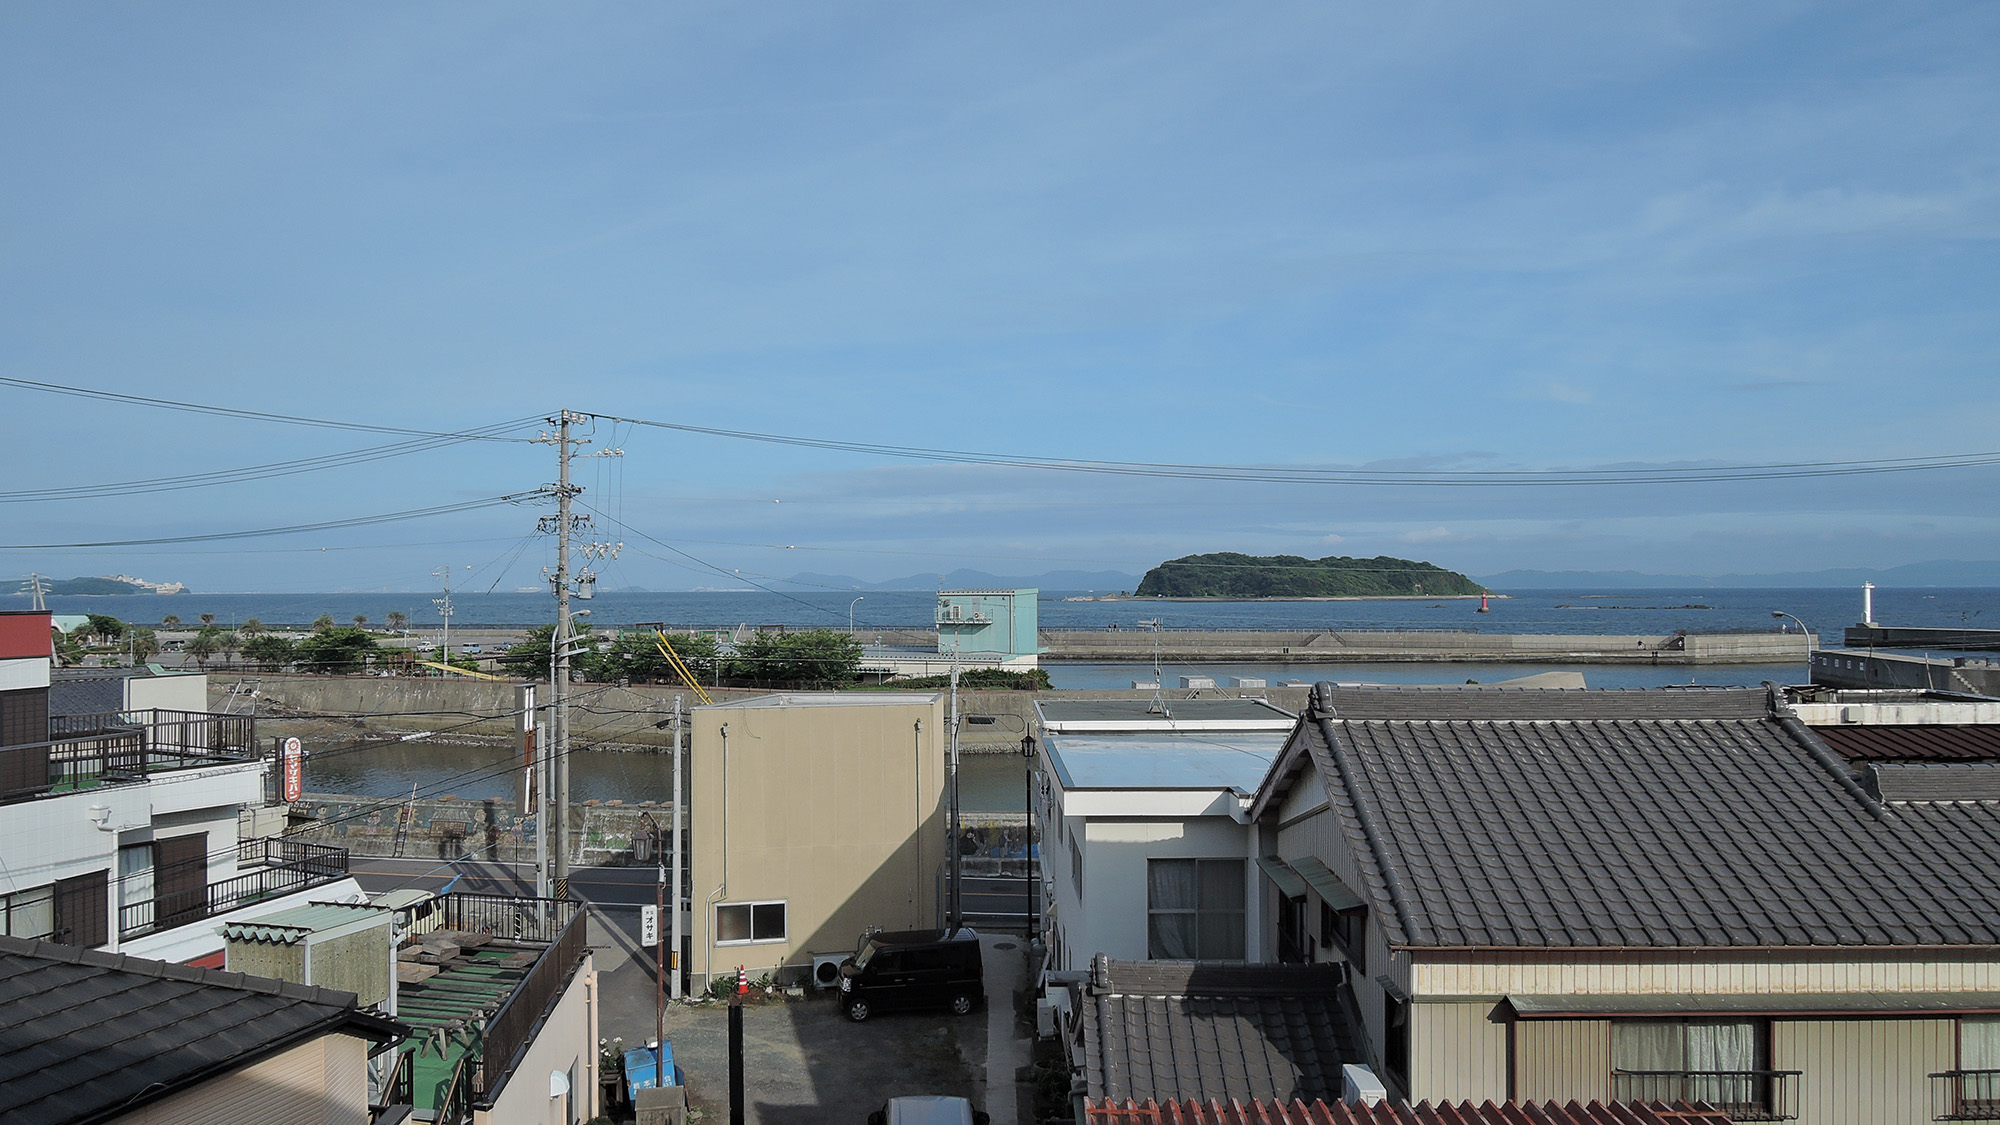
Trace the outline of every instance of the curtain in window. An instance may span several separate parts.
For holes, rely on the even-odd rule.
[[[1612,1052],[1614,1069],[1626,1071],[1678,1071],[1684,1069],[1683,1034],[1680,1021],[1664,1020],[1621,1020],[1613,1023]]]
[[[10,896],[7,900],[6,927],[9,935],[24,938],[45,939],[51,936],[55,926],[53,887],[43,887]]]
[[[1197,906],[1199,901],[1198,866],[1194,860],[1153,860],[1148,863],[1149,959],[1189,960],[1197,958],[1198,948]]]
[[[1966,1016],[1960,1022],[1960,1069],[1983,1070],[2000,1069],[2000,1017],[1986,1016]]]
[[[1690,1021],[1687,1025],[1687,1071],[1741,1073],[1759,1069],[1759,1029],[1757,1023],[1745,1021]],[[1740,1104],[1760,1102],[1755,1078],[1696,1073],[1690,1080],[1690,1097],[1718,1104]]]

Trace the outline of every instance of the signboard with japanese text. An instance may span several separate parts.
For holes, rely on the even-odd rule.
[[[301,739],[289,736],[282,744],[282,799],[287,802],[295,802],[301,799],[303,780],[303,749]]]

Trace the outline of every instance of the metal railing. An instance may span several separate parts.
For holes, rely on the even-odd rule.
[[[129,712],[58,716],[49,719],[49,741],[0,748],[0,801],[14,801],[93,788],[99,785],[143,781],[153,773],[256,759],[254,718],[156,709]]]
[[[2000,1122],[2000,1069],[1960,1069],[1930,1074],[1932,1119],[1939,1121],[1983,1121]]]
[[[454,894],[442,898],[442,928],[474,931],[527,942],[547,943],[528,973],[487,1024],[473,1085],[477,1102],[488,1105],[531,1041],[537,1028],[561,996],[587,950],[584,914],[576,901]]]
[[[414,1079],[413,1052],[390,1049],[393,1056],[390,1071],[383,1082],[380,1092],[370,1105],[370,1122],[382,1121],[398,1111],[406,1113],[414,1104]]]
[[[206,884],[200,900],[182,901],[180,896],[167,895],[119,907],[120,940],[128,940],[164,928],[222,914],[262,900],[316,887],[338,880],[349,874],[349,854],[345,849],[284,838],[260,838],[238,842],[238,863],[259,865],[255,869],[225,880]],[[167,916],[161,917],[159,911],[163,900],[167,905]]]
[[[1779,1121],[1797,1118],[1799,1070],[1690,1071],[1651,1071],[1617,1070],[1612,1073],[1614,1098],[1620,1102],[1707,1103],[1725,1112],[1735,1121]]]

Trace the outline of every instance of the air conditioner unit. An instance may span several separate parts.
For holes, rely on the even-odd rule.
[[[841,964],[851,955],[845,952],[812,954],[812,985],[819,989],[833,989],[839,986]]]
[[[1349,1104],[1360,1103],[1373,1106],[1387,1098],[1386,1087],[1368,1066],[1352,1063],[1343,1065],[1343,1100]]]

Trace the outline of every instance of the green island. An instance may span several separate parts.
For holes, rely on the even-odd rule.
[[[1226,552],[1186,556],[1157,565],[1144,576],[1135,594],[1140,597],[1291,598],[1330,597],[1426,597],[1483,594],[1486,589],[1464,575],[1424,562],[1383,556],[1374,558],[1329,557],[1315,560],[1285,555],[1263,557]]]

